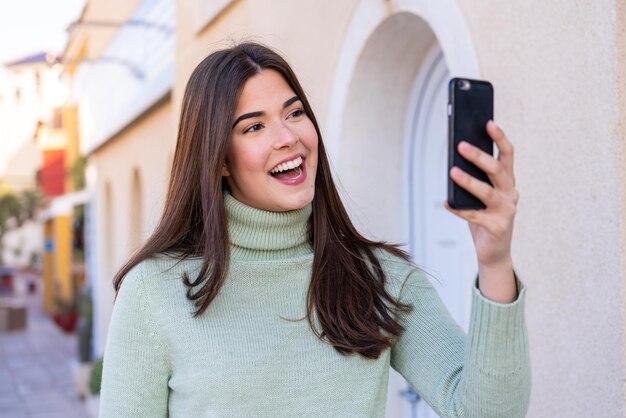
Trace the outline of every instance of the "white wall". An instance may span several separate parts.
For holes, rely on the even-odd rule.
[[[625,273],[622,266],[624,230],[619,224],[626,208],[619,206],[620,177],[624,180],[625,162],[618,163],[619,147],[625,140],[618,135],[620,107],[617,99],[624,94],[624,83],[618,83],[617,59],[616,42],[624,33],[618,33],[616,2],[519,1],[507,2],[461,0],[461,4],[470,24],[484,74],[494,82],[496,94],[496,116],[516,146],[518,187],[521,194],[514,244],[514,259],[520,274],[529,287],[527,310],[533,365],[533,392],[529,416],[624,416],[624,294],[622,283]]]
[[[7,164],[29,141],[33,142],[38,121],[47,121],[51,116],[51,111],[54,106],[58,106],[66,96],[67,92],[60,80],[61,66],[49,66],[45,61],[8,68],[0,68],[0,176],[14,176],[6,179],[10,183],[14,183],[16,187],[32,186],[33,182],[34,171],[28,172],[28,179],[23,179],[23,170],[15,170],[15,163],[12,164],[14,169],[7,173]],[[37,161],[38,156],[31,156],[32,160]]]
[[[5,265],[20,268],[31,266],[31,261],[33,261],[33,257],[37,257],[38,262],[41,262],[41,258],[43,238],[43,227],[41,222],[28,220],[24,222],[21,226],[10,229],[2,236],[2,259]]]

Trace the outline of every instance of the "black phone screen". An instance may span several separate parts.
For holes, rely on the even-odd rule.
[[[449,82],[448,141],[449,154],[448,159],[448,202],[451,207],[458,209],[480,209],[486,207],[481,201],[470,193],[453,182],[449,175],[449,171],[453,166],[457,166],[474,177],[491,185],[488,177],[483,171],[460,155],[457,150],[459,141],[467,141],[493,156],[493,141],[489,136],[486,130],[486,123],[493,118],[493,85],[487,81],[458,78],[454,78]]]

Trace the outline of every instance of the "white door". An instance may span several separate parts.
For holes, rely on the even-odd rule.
[[[470,275],[476,270],[471,238],[466,222],[448,212],[443,205],[447,195],[447,88],[450,75],[442,51],[436,43],[427,55],[416,79],[409,109],[406,142],[408,210],[407,217],[410,234],[409,241],[409,251],[415,262],[427,273],[455,320],[466,330],[468,325],[471,281]],[[403,416],[407,418],[431,418],[437,416],[424,401],[410,402],[411,394],[409,389]]]

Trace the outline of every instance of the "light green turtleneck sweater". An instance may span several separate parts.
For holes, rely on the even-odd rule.
[[[455,324],[430,283],[418,269],[387,253],[377,252],[385,272],[391,294],[414,306],[413,312],[400,314],[405,331],[392,348],[385,351],[374,361],[358,355],[344,356],[315,336],[306,320],[294,322],[283,319],[303,318],[306,313],[306,296],[311,274],[313,252],[306,238],[306,222],[311,213],[310,205],[300,210],[283,213],[271,213],[248,207],[226,194],[225,198],[231,244],[231,265],[224,286],[203,315],[193,319],[194,306],[185,296],[187,289],[181,281],[182,272],[188,272],[193,279],[201,264],[201,258],[181,261],[163,255],[143,262],[125,276],[114,307],[105,351],[100,418],[141,417],[332,417],[384,417],[390,365],[402,374],[422,397],[442,416],[510,418],[524,416],[529,401],[530,371],[523,307],[525,289],[519,282],[520,294],[515,302],[505,305],[487,301],[475,288],[468,336]]]

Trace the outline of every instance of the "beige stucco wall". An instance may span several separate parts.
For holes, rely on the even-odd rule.
[[[354,0],[345,0],[340,2],[278,1],[234,1],[212,22],[202,31],[196,35],[193,29],[192,18],[194,9],[192,0],[177,0],[177,19],[176,76],[174,92],[174,100],[177,110],[180,106],[185,84],[196,65],[212,51],[221,47],[230,46],[233,42],[245,40],[255,40],[271,45],[288,58],[308,95],[320,124],[324,127],[330,96],[330,90],[336,62],[349,21],[358,1]]]
[[[113,302],[112,278],[115,273],[128,258],[132,250],[133,236],[139,227],[143,240],[152,231],[160,216],[163,206],[175,142],[175,134],[172,121],[173,109],[169,98],[107,143],[89,157],[89,165],[93,167],[96,174],[96,188],[94,192],[97,212],[96,237],[98,293],[99,294],[96,331],[103,334],[97,336],[98,345],[95,350],[102,354]],[[139,173],[140,183],[140,197],[142,213],[137,215],[132,207],[134,201],[133,178],[135,170]],[[105,187],[106,183],[110,186],[112,205],[107,205]],[[111,236],[112,244],[107,249],[107,240]],[[108,222],[107,217],[113,220]]]
[[[620,185],[618,191],[620,198],[620,209],[621,235],[622,239],[620,252],[622,259],[621,265],[622,279],[622,285],[621,294],[623,295],[622,306],[622,325],[624,329],[622,336],[626,340],[626,225],[626,86],[626,2],[621,1],[617,1],[616,8],[617,39],[616,39],[618,79],[616,85],[622,87],[617,89],[618,99],[618,127],[617,131],[618,147],[618,162]],[[625,360],[623,364],[626,369],[626,349],[624,349]],[[626,388],[624,391],[624,405],[626,405]],[[624,343],[622,347],[626,347]]]
[[[518,187],[521,193],[514,245],[514,257],[519,272],[529,285],[527,312],[533,363],[533,394],[529,416],[624,416],[624,333],[622,280],[624,273],[622,262],[624,231],[620,226],[619,178],[624,178],[624,165],[615,158],[620,152],[618,99],[624,92],[624,84],[618,84],[616,69],[616,2],[605,0],[603,8],[592,2],[507,2],[463,0],[462,5],[472,29],[475,44],[485,77],[493,80],[496,90],[496,116],[516,145]]]
[[[602,1],[603,7],[594,2],[551,2],[459,0],[470,30],[482,77],[492,80],[496,91],[496,118],[515,145],[517,185],[521,195],[513,248],[516,270],[529,287],[527,311],[533,366],[533,391],[529,416],[623,416],[625,399],[624,304],[626,217],[626,93],[624,87],[626,79],[626,6],[618,1]],[[176,112],[187,80],[196,63],[218,45],[251,37],[280,49],[293,65],[307,91],[324,131],[331,97],[330,91],[344,36],[358,1],[324,2],[236,1],[198,35],[191,30],[192,0],[178,0],[176,75],[173,97]],[[373,188],[381,187],[375,178],[370,180]]]

